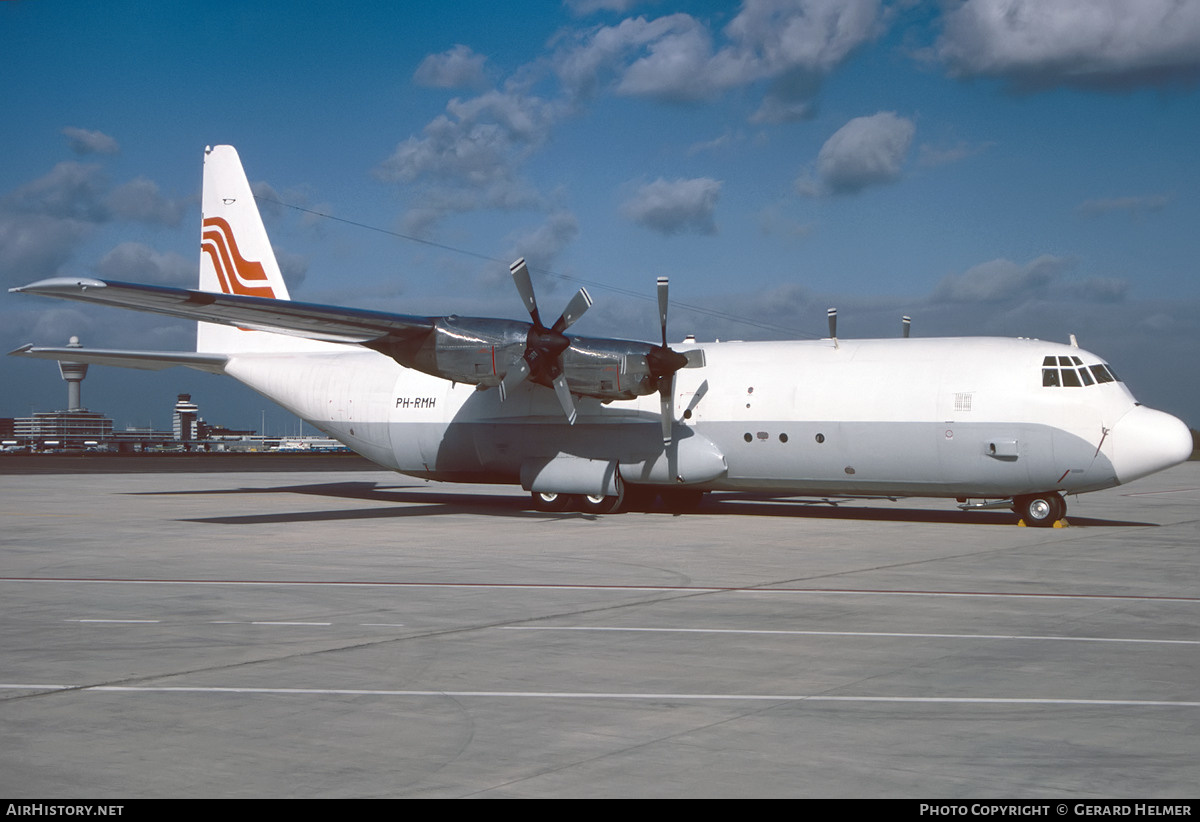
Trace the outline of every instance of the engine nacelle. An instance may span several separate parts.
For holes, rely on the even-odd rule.
[[[531,325],[524,322],[498,319],[451,316],[437,319],[432,329],[417,336],[400,339],[385,337],[369,345],[407,367],[452,381],[491,387],[499,385],[510,369],[526,354]],[[562,355],[562,369],[572,394],[607,400],[626,400],[652,393],[655,389],[646,357],[655,346],[644,342],[597,338],[573,337]]]

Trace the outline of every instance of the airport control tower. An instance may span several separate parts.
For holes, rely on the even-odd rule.
[[[84,410],[81,401],[81,382],[86,376],[89,365],[82,363],[59,361],[60,376],[68,383],[68,412],[75,412]],[[71,336],[67,348],[82,348],[78,337]]]
[[[38,449],[56,450],[61,449],[77,449],[98,447],[112,438],[113,421],[101,413],[88,411],[81,404],[81,383],[87,373],[88,366],[84,363],[59,362],[61,376],[68,383],[68,407],[66,411],[36,412],[30,417],[14,418],[14,436]],[[78,338],[72,335],[67,346],[73,348],[82,348]]]

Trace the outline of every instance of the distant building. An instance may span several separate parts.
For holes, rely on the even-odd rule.
[[[225,450],[274,450],[279,447],[277,438],[273,443],[252,429],[240,430],[206,423],[199,415],[199,408],[188,393],[179,393],[173,410],[172,431],[159,431],[148,428],[130,428],[114,432],[112,420],[97,412],[88,411],[81,403],[81,384],[87,374],[88,367],[85,363],[59,362],[60,374],[68,384],[67,411],[35,412],[32,416],[12,419],[0,419],[0,439],[6,449],[29,446],[35,449],[72,449],[99,448],[104,450],[137,451],[146,449]],[[338,443],[328,440],[299,438],[298,442],[314,448],[339,447]],[[78,337],[71,337],[67,347],[81,347]]]
[[[36,412],[30,417],[14,418],[12,438],[43,448],[79,449],[102,445],[112,437],[113,421],[98,412],[92,412],[83,407],[81,400],[81,383],[87,373],[87,364],[60,361],[59,365],[61,377],[68,383],[68,407],[66,411]],[[81,347],[78,337],[72,336],[67,347],[77,348]]]
[[[93,445],[99,445],[110,439],[113,433],[113,421],[100,413],[83,410],[75,411],[36,412],[32,417],[16,418],[14,422],[14,438],[32,443],[36,446],[48,448],[80,449]]]
[[[173,434],[176,441],[190,442],[199,439],[198,433],[198,405],[192,402],[190,394],[183,393],[178,395],[173,414]]]

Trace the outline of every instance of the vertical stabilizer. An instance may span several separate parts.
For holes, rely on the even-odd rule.
[[[199,277],[199,290],[203,291],[287,300],[291,298],[282,276],[252,192],[236,150],[232,146],[220,145],[205,149],[202,200],[202,232]],[[288,351],[327,349],[326,344],[284,335],[199,322],[197,336],[197,351],[221,353]]]

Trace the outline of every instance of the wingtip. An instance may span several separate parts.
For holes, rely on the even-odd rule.
[[[41,280],[22,286],[9,289],[10,292],[23,293],[28,293],[36,295],[53,295],[93,288],[102,288],[107,286],[106,282],[94,278],[84,277],[55,277]]]

